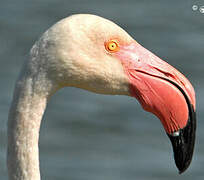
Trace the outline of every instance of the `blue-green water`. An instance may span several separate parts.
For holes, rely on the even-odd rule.
[[[204,180],[204,130],[204,57],[204,15],[197,10],[192,10],[192,5],[200,6],[204,5],[204,1],[174,0],[169,1],[159,0],[150,1],[144,0],[108,0],[104,1],[84,0],[56,0],[32,1],[20,0],[16,1],[2,0],[0,4],[0,104],[0,179],[7,180],[6,165],[6,126],[9,106],[11,101],[15,81],[23,62],[26,58],[30,48],[37,38],[48,28],[57,21],[74,13],[93,13],[110,19],[117,23],[132,35],[138,42],[164,59],[181,71],[189,78],[195,88],[197,96],[197,114],[198,122],[196,146],[193,162],[187,172],[182,175],[178,175],[177,170],[174,164],[173,155],[170,143],[158,119],[151,114],[144,112],[136,100],[131,98],[120,96],[108,96],[98,95],[74,88],[66,88],[56,93],[49,103],[43,119],[40,138],[40,158],[42,179],[56,180],[107,180],[133,180],[137,179],[142,180],[193,180]]]

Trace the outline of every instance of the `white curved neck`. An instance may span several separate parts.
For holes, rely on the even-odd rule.
[[[14,94],[12,105],[10,109],[8,124],[8,149],[7,160],[8,168],[9,180],[40,180],[39,157],[38,143],[39,137],[39,133],[41,121],[44,111],[46,107],[49,91],[45,92],[41,89],[44,89],[42,83],[44,82],[39,82],[39,80],[36,80],[36,77],[27,77],[25,72],[17,82]]]

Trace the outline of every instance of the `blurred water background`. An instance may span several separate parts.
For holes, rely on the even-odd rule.
[[[6,127],[8,112],[11,101],[15,81],[23,62],[33,44],[43,32],[57,21],[72,14],[81,13],[90,13],[99,15],[112,20],[121,26],[127,31],[141,44],[174,66],[186,75],[195,87],[197,98],[197,117],[198,121],[196,147],[193,161],[189,169],[184,174],[179,175],[174,163],[172,148],[159,120],[151,114],[144,112],[135,99],[121,96],[111,96],[99,95],[75,88],[65,88],[55,94],[50,101],[42,122],[40,138],[40,158],[42,179],[57,180],[136,180],[193,180],[204,180],[204,174],[204,103],[204,14],[199,12],[199,7],[204,6],[204,1],[186,0],[173,0],[169,1],[159,0],[150,1],[146,0],[105,0],[101,1],[91,0],[38,0],[34,1],[20,0],[16,1],[8,0],[1,0],[0,5],[0,118],[0,180],[7,180],[6,163]]]

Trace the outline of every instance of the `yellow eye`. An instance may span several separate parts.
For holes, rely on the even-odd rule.
[[[115,52],[119,50],[118,43],[116,41],[112,40],[110,41],[109,41],[105,44],[106,50],[108,50],[110,52]]]

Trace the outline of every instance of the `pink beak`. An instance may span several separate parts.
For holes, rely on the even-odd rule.
[[[143,47],[139,44],[135,42],[127,46],[122,46],[116,55],[121,61],[124,67],[125,72],[129,78],[131,95],[137,99],[145,110],[153,113],[160,119],[172,143],[175,161],[180,173],[184,172],[190,164],[192,158],[195,139],[196,122],[195,111],[196,106],[195,99],[195,92],[190,82],[176,69]]]

